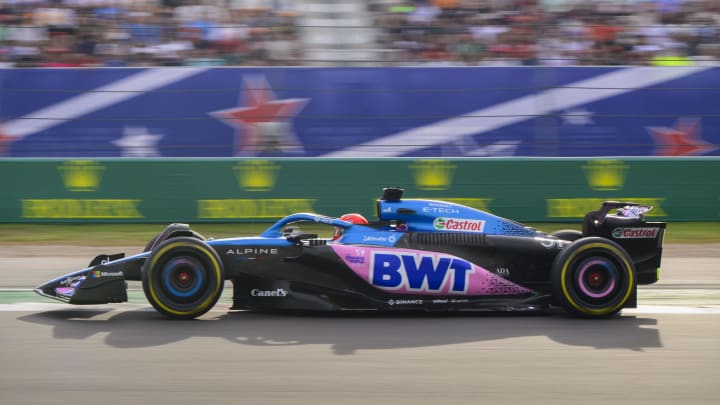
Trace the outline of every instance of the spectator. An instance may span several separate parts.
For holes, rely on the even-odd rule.
[[[367,13],[376,20],[368,29],[375,29],[377,43],[368,43],[363,47],[378,50],[379,64],[396,65],[432,64],[437,65],[583,65],[717,64],[720,54],[720,0],[602,0],[590,2],[575,0],[372,0],[367,5]],[[221,66],[232,65],[304,65],[300,5],[314,0],[262,1],[258,0],[14,0],[0,3],[0,66],[152,66],[185,65]]]
[[[720,2],[709,0],[639,0],[586,2],[570,0],[515,0],[403,1],[385,0],[375,7],[378,25],[384,31],[379,35],[382,47],[396,50],[399,55],[407,55],[410,49],[431,47],[433,58],[443,54],[438,44],[447,44],[450,58],[467,65],[529,65],[533,64],[554,65],[586,65],[651,64],[669,57],[691,63],[696,60],[706,63],[714,60],[720,40],[717,28],[720,24]],[[402,57],[410,64],[418,63],[417,58]],[[397,58],[388,60],[396,63]]]

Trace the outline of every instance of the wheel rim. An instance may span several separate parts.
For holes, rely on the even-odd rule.
[[[586,308],[600,310],[614,306],[623,297],[628,280],[622,269],[622,264],[612,255],[596,254],[577,258],[572,265],[575,269],[569,281],[573,294],[578,302]]]
[[[584,261],[580,266],[577,277],[577,282],[581,292],[587,296],[596,299],[605,298],[613,292],[617,283],[617,271],[613,264],[603,259],[593,259]]]
[[[164,277],[164,281],[163,285],[167,293],[176,297],[185,298],[191,297],[199,291],[205,280],[205,272],[203,264],[198,259],[188,256],[174,257],[166,263],[161,271]]]

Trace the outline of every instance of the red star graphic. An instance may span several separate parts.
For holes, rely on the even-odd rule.
[[[256,154],[264,149],[267,143],[258,125],[262,123],[287,122],[299,112],[307,101],[307,99],[291,99],[275,100],[275,96],[264,76],[244,78],[243,100],[240,107],[212,112],[210,114],[236,128],[235,156],[249,153]],[[299,148],[299,144],[291,134],[281,134],[280,145],[275,145],[281,148],[291,147]]]
[[[663,127],[647,127],[647,129],[655,139],[656,145],[655,156],[692,156],[701,155],[717,149],[716,146],[701,139],[700,136],[700,119],[691,118],[686,118],[677,120],[673,128]]]
[[[9,144],[15,139],[5,134],[4,130],[0,126],[0,156],[9,156]]]

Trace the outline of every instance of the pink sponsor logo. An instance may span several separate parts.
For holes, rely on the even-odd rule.
[[[434,229],[445,231],[470,232],[483,232],[485,224],[484,220],[461,219],[451,218],[446,218],[438,217],[433,222]]]
[[[381,290],[402,294],[437,295],[509,295],[530,293],[529,289],[518,285],[464,259],[448,254],[407,249],[395,249],[333,245],[332,248],[348,267],[366,282]]]

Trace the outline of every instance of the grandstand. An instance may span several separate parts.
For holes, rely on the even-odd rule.
[[[5,67],[169,66],[375,66],[440,65],[446,66],[571,65],[716,65],[720,58],[720,2],[713,0],[607,0],[590,2],[574,0],[280,0],[272,1],[250,0],[0,0],[0,63]]]

